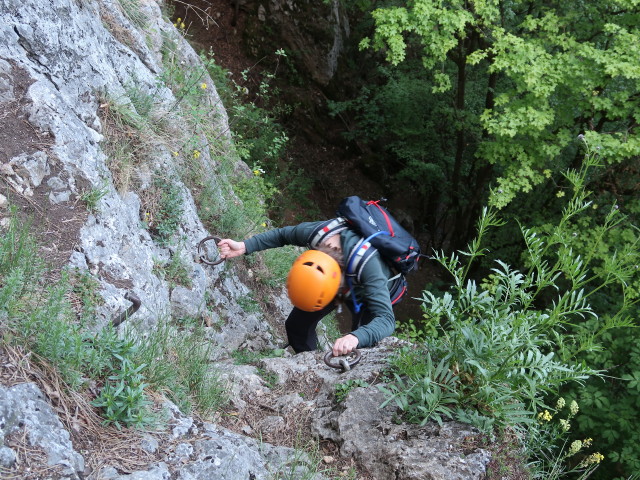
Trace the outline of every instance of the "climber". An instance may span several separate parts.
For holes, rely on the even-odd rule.
[[[352,229],[346,228],[324,239],[314,249],[304,252],[293,264],[287,280],[288,295],[294,306],[285,323],[289,344],[296,353],[315,350],[317,346],[316,326],[320,320],[340,305],[347,296],[355,294],[361,302],[361,308],[354,308],[355,302],[343,302],[351,309],[352,321],[351,332],[336,340],[332,348],[333,356],[347,355],[357,348],[373,346],[382,339],[392,334],[395,328],[395,318],[392,307],[392,298],[396,298],[397,283],[391,269],[380,255],[373,255],[362,268],[360,275],[361,281],[350,290],[344,280],[344,267],[352,251],[362,237]],[[311,237],[324,222],[305,222],[298,225],[274,229],[251,237],[243,241],[223,239],[217,243],[221,257],[228,259],[262,250],[288,245],[309,246]],[[404,293],[406,284],[402,288]]]

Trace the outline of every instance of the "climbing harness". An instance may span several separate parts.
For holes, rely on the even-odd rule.
[[[337,369],[341,369],[345,372],[350,370],[354,367],[360,362],[361,358],[361,352],[356,349],[349,354],[345,356],[337,357],[337,363],[332,362],[333,355],[332,351],[329,351],[325,354],[324,359],[325,364],[333,368]]]
[[[132,303],[132,305],[118,316],[112,320],[112,325],[115,327],[119,326],[122,322],[126,320],[132,315],[140,308],[141,304],[140,300],[132,291],[128,291],[125,295],[124,298]]]
[[[201,262],[208,265],[217,265],[225,261],[225,257],[219,257],[219,253],[217,249],[217,245],[221,240],[221,238],[217,236],[207,236],[199,242],[197,247],[198,253],[196,261]],[[211,260],[212,255],[212,251],[206,244],[207,242],[213,240],[215,245],[215,259]]]

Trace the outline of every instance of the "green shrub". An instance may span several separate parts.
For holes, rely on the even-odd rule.
[[[152,403],[147,398],[144,391],[147,385],[144,381],[144,376],[142,372],[146,366],[145,364],[136,364],[131,360],[136,348],[132,342],[123,340],[115,343],[109,350],[115,362],[97,398],[90,403],[101,410],[105,425],[114,424],[117,428],[126,427],[144,427],[152,422],[149,407]]]
[[[191,289],[192,285],[192,281],[189,268],[184,262],[178,251],[175,251],[171,256],[170,260],[165,262],[158,261],[154,261],[153,271],[160,277],[168,282],[171,289],[178,285]]]
[[[146,364],[145,374],[149,385],[157,391],[163,391],[184,412],[188,413],[195,409],[203,415],[210,415],[222,408],[229,401],[226,386],[220,379],[219,371],[210,362],[213,346],[206,337],[201,321],[185,327],[179,322],[166,319],[159,323],[153,331],[144,335],[140,335],[139,346],[135,353],[136,364]]]
[[[572,221],[591,206],[585,184],[589,169],[597,164],[596,156],[587,156],[582,170],[565,173],[573,192],[557,225],[542,232],[520,226],[526,247],[527,270],[519,271],[498,260],[488,276],[479,284],[469,277],[472,262],[489,252],[482,245],[488,228],[503,225],[494,212],[486,208],[479,222],[478,235],[465,251],[447,256],[439,252],[435,258],[452,276],[451,288],[440,294],[424,290],[422,298],[426,329],[437,334],[426,340],[422,356],[411,350],[403,350],[392,363],[393,381],[385,389],[391,401],[395,401],[410,420],[423,422],[451,418],[472,424],[488,434],[497,429],[510,429],[518,431],[522,440],[536,425],[536,416],[547,408],[547,399],[558,394],[561,389],[572,384],[583,385],[588,378],[605,377],[600,365],[585,363],[585,353],[598,352],[604,339],[615,330],[633,326],[633,321],[628,315],[636,300],[629,279],[638,261],[638,251],[614,252],[595,269],[591,258],[575,254],[570,240],[575,238]],[[601,317],[591,304],[601,289],[616,293],[621,300],[616,311]],[[623,219],[617,208],[612,208],[603,220],[602,231],[613,230]],[[601,235],[590,246],[596,252],[604,241]],[[572,469],[574,465],[563,462],[562,469]]]
[[[172,241],[180,226],[184,209],[184,201],[181,188],[168,177],[158,172],[154,176],[152,186],[144,192],[142,197],[143,223],[161,245],[167,245]]]

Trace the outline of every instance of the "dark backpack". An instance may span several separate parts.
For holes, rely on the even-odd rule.
[[[417,242],[378,201],[365,201],[356,195],[344,199],[339,205],[337,211],[338,218],[326,221],[311,233],[308,243],[311,248],[316,248],[326,238],[349,228],[360,234],[363,238],[358,242],[349,255],[346,267],[346,277],[349,285],[361,283],[361,275],[363,268],[377,251],[393,270],[399,273],[391,289],[391,296],[392,304],[398,303],[406,291],[406,282],[404,275],[417,269],[420,256],[420,248]],[[362,305],[357,303],[354,296],[354,306],[357,313]]]

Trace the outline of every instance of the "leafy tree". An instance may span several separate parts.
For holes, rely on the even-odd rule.
[[[581,156],[573,139],[583,133],[588,143],[601,146],[601,158],[605,163],[614,164],[636,157],[640,152],[637,130],[640,83],[640,66],[631,52],[636,51],[640,38],[638,30],[640,7],[635,0],[546,2],[517,0],[511,1],[412,0],[401,5],[383,6],[372,11],[375,27],[373,34],[361,42],[361,48],[370,47],[384,53],[386,60],[395,67],[419,57],[423,67],[423,77],[431,86],[431,92],[451,107],[449,129],[452,139],[446,146],[451,152],[450,168],[445,169],[447,188],[440,201],[444,203],[450,237],[464,239],[479,211],[488,184],[495,183],[490,202],[501,209],[522,192],[528,192],[547,180],[548,172],[558,172],[569,166],[578,166]],[[415,183],[422,182],[427,169],[417,170],[411,162],[405,167],[417,171]]]

